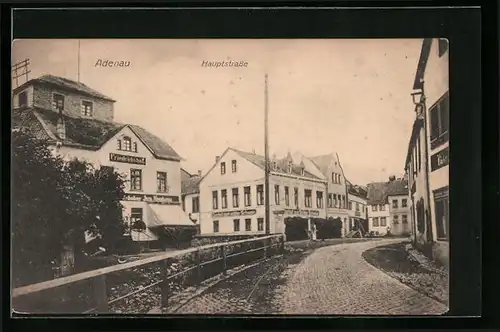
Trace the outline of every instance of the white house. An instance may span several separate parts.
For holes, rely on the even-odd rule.
[[[347,181],[348,193],[348,206],[349,222],[346,231],[347,232],[354,230],[357,230],[360,224],[364,232],[368,231],[368,227],[367,216],[368,212],[367,203],[367,189],[358,185],[354,185]]]
[[[111,166],[126,179],[125,197],[122,202],[124,219],[130,225],[143,225],[142,229],[133,230],[130,235],[134,241],[158,241],[165,233],[165,228],[190,228],[194,225],[181,208],[181,175],[180,164],[181,158],[171,146],[158,137],[137,125],[117,123],[113,121],[115,101],[81,83],[49,75],[28,81],[14,90],[13,103],[13,126],[26,128],[38,138],[48,142],[54,154],[69,160],[75,158],[88,161],[96,166]]]
[[[202,236],[233,235],[256,235],[265,233],[265,199],[264,185],[265,157],[253,153],[245,152],[229,147],[220,157],[216,157],[215,163],[200,181],[200,232]],[[269,193],[270,207],[270,219],[269,227],[270,233],[285,233],[285,220],[290,217],[298,216],[306,218],[316,217],[321,218],[326,218],[325,193],[327,181],[306,157],[298,161],[289,153],[285,158],[279,159],[275,157],[270,159]]]
[[[367,199],[368,209],[368,231],[376,234],[383,235],[387,234],[388,227],[390,227],[390,214],[388,202],[387,197],[387,182],[378,182],[376,183],[369,183],[367,187],[368,189],[368,195]]]

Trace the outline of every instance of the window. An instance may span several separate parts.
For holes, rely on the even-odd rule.
[[[299,195],[298,188],[294,188],[294,203],[295,207],[298,207],[299,203]]]
[[[213,208],[214,210],[218,209],[218,193],[217,191],[213,191],[212,194],[213,204]]]
[[[304,176],[305,174],[305,168],[302,167],[301,170],[301,176]]]
[[[335,179],[335,173],[332,172],[332,182],[335,183],[336,182]]]
[[[336,207],[337,207],[337,195],[335,194],[333,194],[333,206]]]
[[[263,185],[257,185],[257,205],[263,205],[264,203],[264,194]]]
[[[407,216],[408,215],[404,214],[402,216],[402,222],[403,224],[407,224],[408,222]]]
[[[236,160],[232,160],[232,172],[235,173],[236,173],[237,169],[237,162]]]
[[[239,232],[240,230],[240,220],[238,219],[234,219],[233,222],[233,228],[234,232]]]
[[[251,219],[245,219],[245,231],[251,231]]]
[[[377,205],[372,205],[372,211],[377,211]]]
[[[258,223],[258,231],[263,231],[264,229],[264,220],[263,218],[259,218],[257,219]]]
[[[81,104],[81,115],[85,117],[92,117],[93,115],[93,103],[89,101],[82,101]]]
[[[439,57],[441,57],[448,51],[449,43],[447,39],[441,38],[440,38],[438,42],[438,53]]]
[[[279,185],[275,185],[274,187],[275,197],[275,203],[276,205],[280,205],[280,200]]]
[[[384,227],[385,225],[386,227],[386,217],[381,217],[380,220],[380,226]]]
[[[52,101],[52,105],[53,109],[58,110],[64,110],[64,96],[60,94],[54,93],[53,96]]]
[[[328,194],[328,208],[332,208],[333,206],[333,196],[332,194]]]
[[[157,172],[157,191],[160,192],[167,192],[167,173],[165,172]]]
[[[445,240],[445,241],[449,240],[449,208],[448,203],[449,205],[448,192],[446,188],[445,190],[441,190],[434,192],[435,204],[436,225],[437,231],[437,236],[438,240]]]
[[[276,170],[277,168],[277,163],[275,160],[273,163],[273,167],[272,165],[273,170]]]
[[[137,143],[135,141],[133,144],[133,152],[137,152],[138,151],[137,147]]]
[[[248,185],[247,187],[244,187],[244,202],[245,206],[251,206],[251,189]]]
[[[225,162],[221,162],[220,167],[221,173],[222,175],[226,173],[226,166]]]
[[[27,93],[25,90],[18,95],[18,103],[20,108],[23,107],[27,107],[28,105],[28,98]]]
[[[403,209],[405,207],[407,207],[407,199],[402,199],[402,205]]]
[[[117,140],[118,150],[122,150],[122,141],[119,139]]]
[[[393,218],[393,224],[399,224],[399,217],[398,215],[394,215]]]
[[[288,173],[292,173],[292,162],[288,162]]]
[[[221,208],[223,209],[227,208],[227,191],[228,190],[224,189],[222,190],[221,191]]]
[[[362,212],[365,212],[365,207],[362,203]]]
[[[199,213],[199,197],[193,197],[192,200],[192,213]]]
[[[385,205],[381,204],[379,207],[379,211],[385,211]]]
[[[232,191],[232,197],[233,207],[237,208],[238,206],[239,208],[239,189],[237,188],[233,188]]]
[[[448,140],[449,120],[449,96],[447,92],[435,105],[430,110],[430,127],[431,148],[433,149],[440,145]]]
[[[305,207],[309,207],[308,208],[312,207],[312,194],[311,190],[306,190],[308,189],[304,190],[305,200]]]
[[[353,209],[353,205],[352,202],[349,202],[349,210],[352,210]]]
[[[317,191],[316,193],[317,203],[317,207],[319,208],[323,208],[323,192],[321,191]]]
[[[421,169],[421,152],[420,139],[418,139],[417,142],[417,153],[416,158],[417,164],[416,168],[418,169],[419,172]]]
[[[285,187],[284,189],[285,193],[285,205],[288,206],[290,205],[289,196],[289,187]]]
[[[131,220],[131,228],[137,230],[145,230],[146,226],[143,220],[143,209],[141,208],[132,208],[131,211],[130,222]]]
[[[342,208],[346,208],[346,202],[345,195],[342,195]]]
[[[214,220],[213,223],[213,231],[214,233],[218,233],[219,231],[219,222],[218,220]]]
[[[123,140],[123,150],[127,151],[131,151],[131,138],[129,137],[124,137]]]
[[[392,207],[394,208],[398,208],[398,200],[392,200]]]
[[[342,208],[342,198],[340,194],[338,196],[338,207],[341,208]]]
[[[139,191],[142,190],[142,171],[139,169],[131,169],[131,190]]]
[[[374,217],[373,220],[373,227],[379,227],[379,219],[378,217]]]

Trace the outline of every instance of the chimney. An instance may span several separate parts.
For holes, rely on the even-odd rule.
[[[202,171],[200,170],[198,170],[197,173],[200,178],[202,174]]]
[[[217,164],[219,162],[220,158],[220,156],[216,156],[215,161]]]

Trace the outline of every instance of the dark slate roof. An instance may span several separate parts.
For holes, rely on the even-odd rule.
[[[379,182],[375,183],[368,183],[367,203],[372,205],[375,204],[385,204],[387,201],[386,182]]]
[[[192,176],[181,181],[181,194],[184,195],[198,193],[200,192],[199,188],[199,184],[202,178],[203,177],[201,177],[197,175],[190,175]]]
[[[43,76],[28,81],[23,84],[15,89],[14,90],[14,94],[28,86],[33,85],[49,85],[56,86],[62,89],[76,92],[84,94],[93,97],[106,100],[108,101],[115,102],[115,100],[89,87],[83,83],[74,81],[69,79],[52,75],[43,75]]]
[[[105,143],[126,126],[128,126],[149,149],[156,158],[180,161],[181,157],[173,150],[173,148],[156,136],[139,126],[79,117],[75,117],[64,112],[64,117],[66,128],[66,138],[62,141],[57,135],[57,131],[56,127],[59,116],[58,112],[51,110],[39,108],[13,109],[13,119],[24,119],[22,125],[26,127],[34,127],[38,126],[37,122],[41,125],[49,139],[54,141],[58,140],[63,142],[63,144],[84,148],[97,150]],[[21,125],[21,123],[17,124],[13,123],[13,125]]]
[[[352,184],[350,181],[346,180],[347,187],[348,191],[348,193],[362,198],[367,198],[367,188],[366,188],[362,186]]]
[[[233,148],[229,148],[241,156],[257,166],[265,170],[265,157],[254,153],[244,152]],[[272,172],[286,174],[291,174],[287,172],[288,162],[292,160],[289,154],[288,156],[282,159],[276,159],[269,162],[277,162],[277,169],[271,169]],[[292,164],[292,175],[305,177],[318,180],[322,180],[320,178],[311,173],[305,169],[304,174],[305,175],[301,175],[301,165]]]
[[[392,196],[407,195],[408,193],[407,181],[402,179],[397,179],[387,182],[382,182],[372,183],[368,184],[368,189],[367,204],[386,204],[388,200],[387,199],[388,196]]]

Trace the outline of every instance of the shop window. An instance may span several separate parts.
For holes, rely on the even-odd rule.
[[[142,171],[139,169],[131,169],[131,190],[136,191],[141,191],[142,189]]]
[[[240,220],[238,219],[234,219],[233,222],[233,228],[234,232],[239,232],[240,230]]]
[[[264,229],[264,219],[262,218],[258,218],[258,231],[263,231]]]
[[[217,191],[213,191],[212,193],[213,209],[214,210],[218,209],[218,193]]]
[[[442,240],[447,241],[449,240],[449,202],[447,189],[444,190],[436,191],[434,195],[436,223],[437,235],[438,240]]]
[[[257,185],[257,205],[264,205],[264,186],[262,185]]]
[[[226,209],[227,207],[227,190],[225,189],[223,190],[221,190],[221,207],[222,209]]]
[[[244,187],[244,202],[245,206],[251,206],[251,189],[248,185],[247,187]]]
[[[245,230],[247,231],[251,231],[251,219],[245,219]]]

